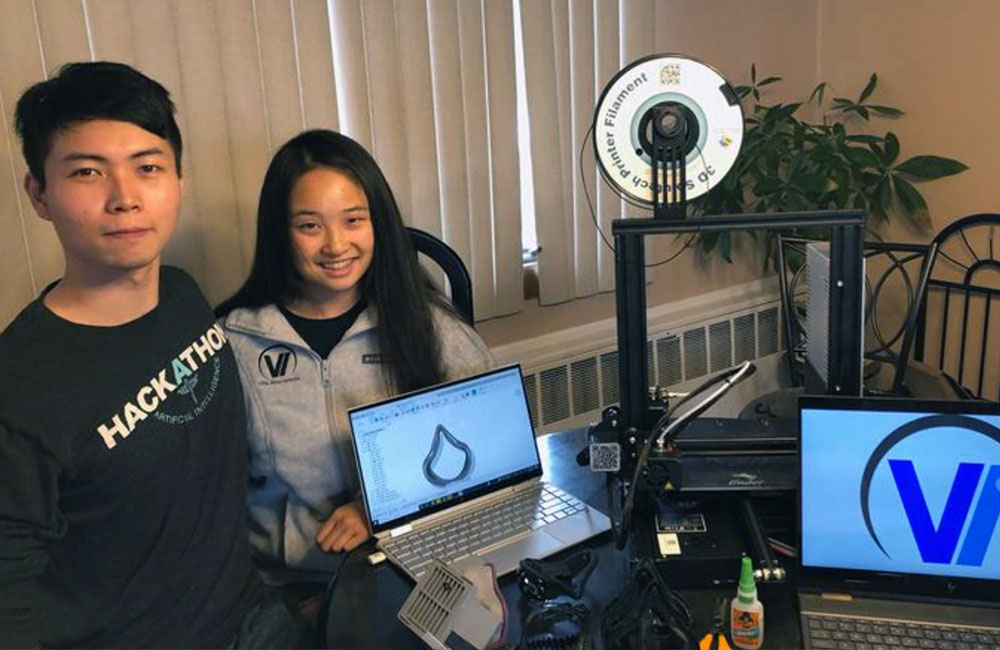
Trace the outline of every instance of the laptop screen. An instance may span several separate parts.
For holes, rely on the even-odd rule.
[[[376,533],[541,474],[541,467],[519,367],[513,366],[350,410],[349,414],[357,463],[369,521]]]
[[[1000,579],[1000,532],[996,531],[1000,509],[1000,413],[997,406],[957,402],[815,399],[800,401],[801,559],[802,568],[836,569],[955,578]]]

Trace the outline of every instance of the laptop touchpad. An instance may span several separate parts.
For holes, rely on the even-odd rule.
[[[533,534],[487,552],[480,557],[485,561],[492,562],[497,568],[500,575],[516,568],[521,560],[527,558],[543,558],[553,553],[564,545],[560,541],[540,529]]]

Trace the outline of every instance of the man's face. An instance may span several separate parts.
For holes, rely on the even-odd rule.
[[[29,174],[25,180],[25,187],[39,216],[53,223],[65,253],[67,272],[93,277],[106,277],[141,269],[157,263],[176,226],[179,210],[182,182],[175,164],[174,151],[167,141],[131,123],[111,120],[93,120],[80,123],[56,133],[44,164],[45,189]]]

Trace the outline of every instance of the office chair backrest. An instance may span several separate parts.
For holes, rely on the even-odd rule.
[[[961,218],[942,229],[931,242],[921,275],[916,308],[910,312],[897,366],[894,388],[902,388],[903,374],[912,351],[912,358],[940,370],[958,392],[969,397],[1000,400],[1000,375],[997,361],[1000,355],[1000,256],[1000,214],[982,213]]]
[[[416,228],[408,227],[412,244],[418,253],[423,254],[434,261],[444,272],[450,286],[452,304],[460,316],[470,325],[474,325],[473,299],[471,278],[465,264],[456,252],[444,242],[431,234]]]

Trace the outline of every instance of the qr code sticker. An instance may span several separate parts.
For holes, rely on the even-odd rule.
[[[620,470],[620,445],[617,443],[592,443],[590,446],[590,466],[592,471],[612,472],[616,472]]]

